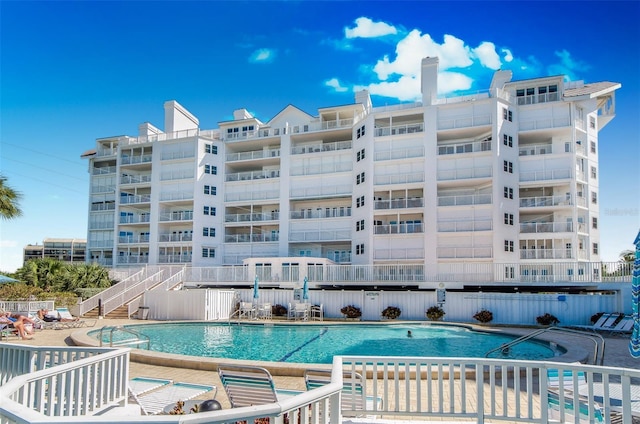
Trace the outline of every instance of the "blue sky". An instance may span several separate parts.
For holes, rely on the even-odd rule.
[[[493,72],[499,68],[513,70],[514,79],[563,74],[585,82],[612,81],[623,83],[617,94],[617,116],[600,134],[600,163],[601,247],[604,260],[616,260],[621,250],[630,249],[640,226],[640,64],[640,2],[542,2],[330,1],[138,2],[90,1],[64,2],[0,1],[0,172],[9,179],[8,183],[23,194],[23,218],[0,222],[0,270],[12,271],[21,266],[23,246],[54,237],[86,238],[89,175],[81,153],[94,147],[96,138],[125,134],[136,136],[139,123],[148,122],[163,128],[163,101],[175,99],[200,119],[201,129],[217,128],[217,122],[231,119],[233,109],[246,108],[265,122],[290,103],[315,116],[317,108],[353,102],[353,89],[369,88],[375,107],[412,100],[420,90],[415,78],[423,56],[439,55],[441,95],[487,89]]]

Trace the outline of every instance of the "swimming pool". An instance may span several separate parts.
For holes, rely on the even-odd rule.
[[[173,323],[134,325],[125,326],[151,338],[150,350],[160,352],[200,357],[279,362],[327,364],[332,362],[333,355],[410,356],[459,357],[484,357],[487,351],[513,340],[515,336],[475,331],[462,326],[406,324],[349,324],[298,325],[276,324],[227,324],[203,322],[190,323]],[[513,346],[508,354],[500,357],[515,359],[540,360],[551,358],[564,352],[545,343],[532,340]],[[115,332],[114,340],[131,336]],[[97,338],[97,331],[88,333]]]

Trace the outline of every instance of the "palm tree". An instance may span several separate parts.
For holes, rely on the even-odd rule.
[[[6,220],[15,218],[21,216],[22,212],[19,207],[18,201],[22,198],[21,194],[6,184],[7,178],[1,175],[0,176],[0,217]]]

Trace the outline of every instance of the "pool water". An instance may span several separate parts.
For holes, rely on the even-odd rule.
[[[133,325],[127,327],[149,337],[151,341],[150,350],[191,356],[280,362],[330,364],[334,355],[408,356],[439,357],[483,357],[490,350],[515,339],[513,336],[475,331],[462,326],[418,325],[343,325],[339,324],[323,325],[300,325],[222,324],[200,322],[188,323]],[[539,360],[551,358],[562,353],[543,342],[528,341],[513,346],[507,354],[499,353],[498,357],[514,359]],[[131,335],[121,334],[124,339]],[[113,336],[117,340],[117,331]]]

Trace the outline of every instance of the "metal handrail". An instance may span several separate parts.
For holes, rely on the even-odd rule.
[[[593,365],[603,365],[605,349],[605,339],[598,333],[590,334],[580,331],[567,328],[553,327],[549,327],[547,328],[539,329],[516,339],[510,342],[505,343],[498,347],[490,350],[485,354],[485,358],[488,358],[490,354],[498,351],[502,351],[518,344],[536,337],[537,336],[546,332],[553,331],[559,331],[571,335],[571,334],[587,338],[594,342],[594,348]],[[600,339],[601,345],[601,350],[599,347],[596,337]],[[599,350],[600,352],[600,360],[598,360]]]
[[[150,350],[150,340],[149,336],[143,334],[136,331],[132,329],[126,328],[122,326],[118,326],[108,327],[106,326],[101,328],[99,332],[99,336],[100,346],[103,347],[103,332],[105,329],[109,329],[109,347],[117,347],[134,345],[138,347],[143,344],[146,344],[146,350]],[[119,341],[113,342],[113,333],[116,331],[121,331],[132,335],[136,338],[127,339]]]

